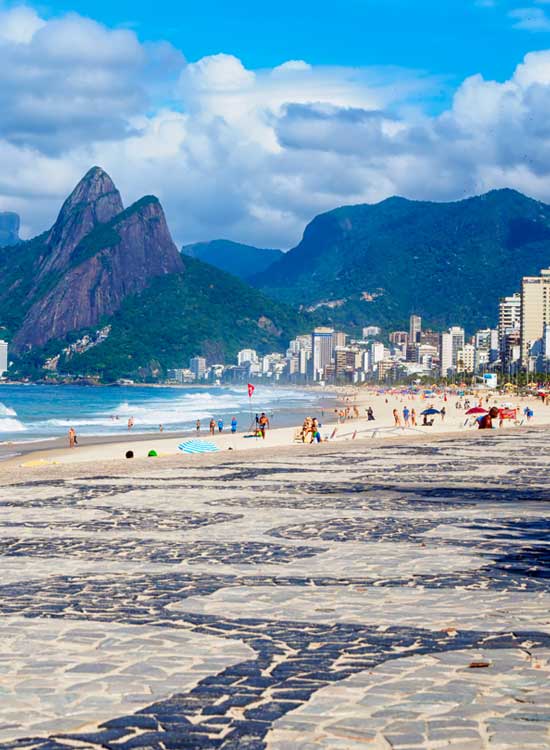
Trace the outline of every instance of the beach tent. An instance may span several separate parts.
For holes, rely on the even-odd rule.
[[[218,452],[219,448],[214,443],[195,439],[191,439],[179,444],[178,449],[182,452],[188,454],[198,454],[214,452]]]

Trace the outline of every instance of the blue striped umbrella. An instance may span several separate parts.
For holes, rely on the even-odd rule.
[[[197,454],[214,452],[218,452],[219,448],[211,442],[195,439],[191,439],[179,444],[178,449],[183,452],[189,454]]]

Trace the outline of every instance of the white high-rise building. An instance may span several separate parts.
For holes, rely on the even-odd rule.
[[[476,351],[474,345],[467,343],[457,353],[457,359],[456,368],[458,372],[465,373],[473,373],[475,366],[475,355]]]
[[[379,336],[381,332],[381,328],[377,326],[367,326],[362,329],[362,336],[364,340],[377,336]]]
[[[440,368],[442,377],[447,377],[449,373],[453,368],[453,340],[450,333],[442,333],[440,337]]]
[[[452,364],[454,368],[456,368],[458,356],[458,352],[463,349],[465,341],[465,334],[464,329],[458,326],[453,326],[449,328],[449,333],[451,337],[452,345]]]
[[[417,315],[410,315],[409,340],[410,343],[419,343],[420,337],[422,330],[422,318]]]
[[[544,326],[550,324],[550,269],[542,269],[539,277],[524,277],[522,281],[521,306],[521,357],[523,365],[528,365],[531,351],[534,347],[540,347],[544,332]]]
[[[515,293],[515,294],[501,298],[499,302],[499,318],[498,331],[500,339],[507,333],[520,327],[521,315],[521,293]]]
[[[4,341],[5,340],[0,340],[0,378],[7,372],[8,368],[8,342]]]
[[[295,354],[297,354],[302,351],[305,351],[311,353],[312,349],[312,337],[309,333],[304,335],[298,335],[295,339],[290,341],[289,347],[289,351]]]
[[[311,336],[312,342],[312,358],[313,376],[315,380],[319,380],[323,378],[324,368],[332,362],[334,351],[333,335],[334,333],[333,329],[324,327],[315,328]]]
[[[204,379],[206,372],[207,367],[206,364],[206,359],[203,357],[194,357],[190,359],[190,363],[189,368],[194,375],[196,380]]]
[[[252,349],[244,349],[238,352],[237,359],[238,366],[242,366],[248,364],[258,364],[259,361],[258,356],[256,351]]]

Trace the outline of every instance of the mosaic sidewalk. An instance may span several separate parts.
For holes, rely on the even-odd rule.
[[[58,750],[85,748],[116,750],[261,750],[372,748],[376,750],[550,750],[550,431],[527,431],[521,435],[503,434],[463,441],[450,439],[431,444],[373,446],[363,443],[270,457],[265,453],[244,463],[236,456],[206,466],[152,467],[146,474],[35,481],[0,488],[0,748]]]

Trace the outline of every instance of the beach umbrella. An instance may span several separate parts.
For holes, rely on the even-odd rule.
[[[219,448],[214,443],[196,439],[191,439],[179,444],[178,448],[181,452],[189,454],[198,454],[214,452],[218,452]]]
[[[421,412],[421,415],[431,415],[440,414],[440,411],[434,408],[429,408]]]
[[[488,412],[487,410],[481,407],[477,406],[473,407],[466,411],[466,415],[470,415],[479,414],[477,415],[483,414],[487,414]]]

